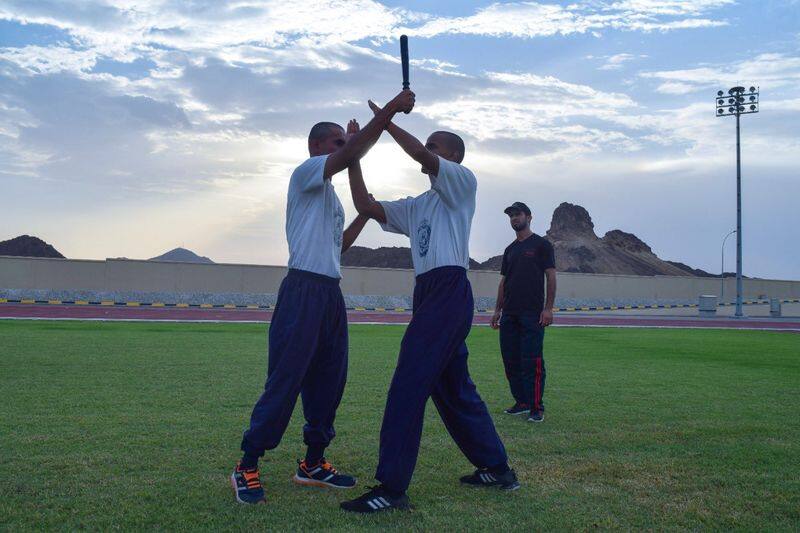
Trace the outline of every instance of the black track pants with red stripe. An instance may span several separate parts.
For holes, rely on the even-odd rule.
[[[546,373],[543,355],[544,328],[539,325],[539,315],[530,314],[510,315],[503,314],[500,323],[500,344],[506,375],[509,382],[511,393],[517,403],[530,405],[533,410],[544,410],[543,396],[545,384]]]

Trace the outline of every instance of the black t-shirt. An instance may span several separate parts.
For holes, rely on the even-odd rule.
[[[549,241],[535,234],[533,234],[521,242],[516,240],[505,249],[502,262],[501,274],[505,276],[503,314],[540,314],[543,308],[545,291],[544,278],[544,271],[549,268],[555,268],[555,260],[553,246]]]

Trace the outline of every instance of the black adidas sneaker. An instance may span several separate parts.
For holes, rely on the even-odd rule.
[[[493,473],[488,469],[476,469],[473,474],[461,477],[460,479],[461,483],[473,486],[497,487],[503,490],[511,491],[519,489],[520,485],[513,469],[509,469],[508,471],[501,475]]]
[[[392,497],[388,493],[382,486],[373,487],[366,493],[358,498],[340,503],[340,507],[345,511],[359,513],[372,513],[395,510],[407,510],[410,508],[408,496],[405,493],[398,497]]]
[[[528,421],[531,422],[539,423],[544,421],[544,411],[538,410],[540,411],[531,411]]]
[[[504,413],[511,415],[516,415],[529,414],[531,410],[528,404],[519,403],[515,403],[514,405],[504,410]]]

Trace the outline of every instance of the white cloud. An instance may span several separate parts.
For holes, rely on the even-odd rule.
[[[652,15],[680,16],[693,15],[699,15],[710,10],[718,9],[727,5],[735,4],[735,0],[623,0],[611,4],[607,9],[633,13]]]
[[[531,2],[495,3],[467,17],[437,17],[418,27],[408,29],[410,34],[422,37],[431,37],[442,34],[466,34],[525,38],[588,33],[596,33],[601,30],[608,29],[649,32],[719,26],[728,24],[725,20],[704,18],[681,18],[673,20],[674,17],[695,17],[734,2],[731,0],[722,0],[718,2],[692,1],[641,1],[634,0],[609,4],[599,4],[579,3],[566,6]]]
[[[605,63],[598,68],[598,70],[618,70],[622,68],[625,63],[638,59],[648,57],[645,55],[639,55],[627,53],[622,53],[604,57]]]
[[[657,80],[661,82],[656,90],[666,94],[686,94],[703,90],[725,89],[739,83],[760,85],[773,91],[780,88],[794,86],[800,81],[800,57],[778,53],[761,53],[750,59],[742,60],[729,65],[712,65],[689,69],[648,72],[639,73],[642,78]]]
[[[298,0],[290,1],[267,0],[259,2],[233,3],[210,1],[190,2],[176,1],[133,1],[111,5],[96,3],[71,4],[52,2],[6,1],[0,4],[0,17],[27,23],[50,24],[67,30],[84,44],[108,51],[121,46],[127,48],[145,43],[200,51],[249,42],[270,46],[284,45],[291,39],[307,38],[329,42],[353,42],[369,37],[386,35],[405,18],[413,18],[403,10],[388,8],[373,0],[325,1]]]
[[[27,46],[19,48],[0,48],[0,60],[4,60],[24,69],[30,74],[47,74],[65,71],[77,72],[91,70],[96,64],[97,56],[96,52],[88,50],[80,50],[67,46]]]
[[[539,159],[554,159],[574,156],[607,148],[612,150],[633,151],[640,149],[640,144],[621,131],[600,122],[607,122],[619,114],[636,110],[637,104],[626,95],[599,91],[589,86],[565,82],[551,76],[541,76],[529,73],[487,72],[474,86],[463,88],[457,97],[417,107],[417,112],[443,126],[468,134],[481,142],[497,140],[531,140]]]

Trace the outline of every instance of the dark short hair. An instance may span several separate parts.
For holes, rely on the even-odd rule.
[[[448,150],[457,154],[457,163],[462,163],[465,153],[465,145],[463,139],[456,134],[448,131],[440,130],[433,133],[434,134],[442,135],[446,140]]]
[[[310,142],[315,140],[317,141],[321,141],[327,138],[331,133],[331,129],[337,128],[344,131],[342,127],[336,123],[330,122],[319,122],[312,127],[309,133],[308,140]]]

